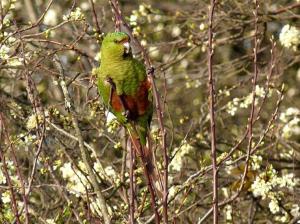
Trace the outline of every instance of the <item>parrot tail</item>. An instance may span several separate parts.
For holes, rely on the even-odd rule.
[[[157,216],[159,222],[160,218],[157,207],[156,203],[156,199],[158,199],[159,195],[159,191],[157,187],[156,186],[157,180],[158,182],[159,175],[156,171],[154,164],[153,154],[152,153],[150,149],[146,145],[142,144],[142,139],[140,139],[138,134],[133,134],[137,132],[131,132],[129,128],[128,130],[129,132],[132,145],[137,154],[141,159],[145,177],[146,177],[149,192],[151,196],[151,205],[155,214],[156,218]]]
[[[131,137],[132,145],[137,154],[141,159],[144,167],[147,171],[149,175],[153,181],[157,181],[157,173],[155,169],[153,158],[153,155],[151,151],[146,145],[142,145],[139,138],[132,136]]]

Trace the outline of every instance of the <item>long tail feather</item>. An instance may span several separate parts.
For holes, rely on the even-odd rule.
[[[148,189],[151,196],[151,204],[156,217],[157,217],[159,223],[160,217],[157,207],[156,203],[157,197],[157,192],[155,186],[155,179],[156,179],[154,166],[153,163],[151,151],[150,153],[148,148],[146,151],[147,147],[142,145],[138,137],[134,136],[129,131],[132,144],[133,146],[136,151],[138,156],[141,158],[145,176],[147,181]]]
[[[140,142],[140,140],[139,138],[135,136],[131,136],[131,140],[134,148],[136,150],[137,154],[141,159],[143,164],[147,170],[152,180],[155,181],[157,178],[156,172],[154,164],[152,152],[150,150],[147,146],[143,146]]]

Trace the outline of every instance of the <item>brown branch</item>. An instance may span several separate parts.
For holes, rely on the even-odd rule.
[[[293,4],[283,8],[281,8],[275,11],[270,12],[270,14],[275,15],[286,12],[287,11],[291,10],[295,8],[299,8],[300,7],[300,3],[295,3]]]
[[[209,21],[208,20],[209,25],[208,32],[208,75],[209,99],[209,106],[210,122],[211,148],[211,155],[213,174],[213,223],[216,224],[218,223],[218,175],[216,148],[216,135],[215,112],[215,89],[214,76],[212,66],[212,62],[214,53],[213,44],[213,24],[214,12],[216,4],[216,0],[211,0],[210,4],[210,8],[208,17]]]
[[[130,146],[130,155],[129,159],[130,165],[130,190],[129,188],[130,194],[130,207],[129,205],[130,211],[130,217],[129,215],[130,220],[130,224],[135,224],[135,219],[134,215],[135,211],[135,194],[134,171],[135,158],[134,157],[134,148],[132,143]]]
[[[258,75],[257,55],[259,54],[257,52],[258,50],[258,8],[259,6],[257,0],[254,0],[254,6],[255,8],[253,12],[254,16],[255,35],[254,36],[254,56],[253,60],[254,72],[252,80],[252,101],[250,114],[248,126],[249,128],[248,138],[247,155],[245,163],[245,166],[240,186],[239,187],[239,191],[240,193],[243,188],[243,186],[246,179],[249,167],[249,161],[251,153],[252,148],[253,134],[253,126],[255,113],[256,105],[255,107],[256,95],[256,87]]]
[[[21,192],[25,210],[25,223],[28,224],[29,222],[29,217],[28,200],[28,196],[26,193],[25,187],[26,183],[24,179],[23,175],[21,172],[19,162],[16,155],[16,151],[14,146],[10,139],[8,131],[5,125],[5,123],[4,118],[2,114],[0,114],[0,120],[2,121],[3,131],[11,152],[14,165],[16,169],[18,178],[20,182],[21,188]],[[23,208],[21,208],[19,214],[21,217],[23,210]]]
[[[16,222],[18,224],[20,224],[20,213],[19,215],[16,199],[14,189],[10,176],[8,170],[4,153],[0,144],[0,160],[2,164],[2,167],[3,173],[6,179],[7,184],[8,184],[11,196],[11,204],[12,210],[15,216]],[[1,113],[0,116],[0,141],[2,136],[2,131],[4,131],[4,121]]]
[[[90,0],[90,4],[92,7],[93,19],[96,26],[96,32],[99,36],[97,37],[101,39],[102,35],[101,34],[101,29],[98,21],[97,14],[95,9],[95,5],[93,1],[94,0]]]

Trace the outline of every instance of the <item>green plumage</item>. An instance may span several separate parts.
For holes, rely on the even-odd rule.
[[[133,58],[131,53],[126,51],[125,45],[129,43],[129,38],[127,34],[120,32],[116,32],[107,34],[102,43],[101,50],[101,62],[100,67],[96,69],[96,72],[98,80],[98,89],[104,103],[110,111],[116,116],[118,121],[125,126],[134,135],[138,135],[139,138],[142,145],[146,145],[146,138],[153,111],[151,90],[142,88],[144,83],[147,81],[147,76],[145,68],[143,64],[137,60]],[[118,102],[122,102],[125,101],[125,105],[123,104],[120,111]],[[143,111],[139,108],[146,103],[147,107]],[[125,111],[129,112],[130,116],[126,115]],[[144,104],[139,101],[143,100]]]

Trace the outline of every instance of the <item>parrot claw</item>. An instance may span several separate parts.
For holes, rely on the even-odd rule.
[[[128,110],[124,110],[126,111],[122,112],[122,115],[125,116],[126,119],[129,119],[130,117],[130,111]]]
[[[113,81],[109,76],[106,80],[111,86],[114,90],[116,87],[115,88],[115,83]]]
[[[150,66],[152,67],[147,68],[147,75],[153,75],[154,73],[154,69],[155,71],[154,67]]]

